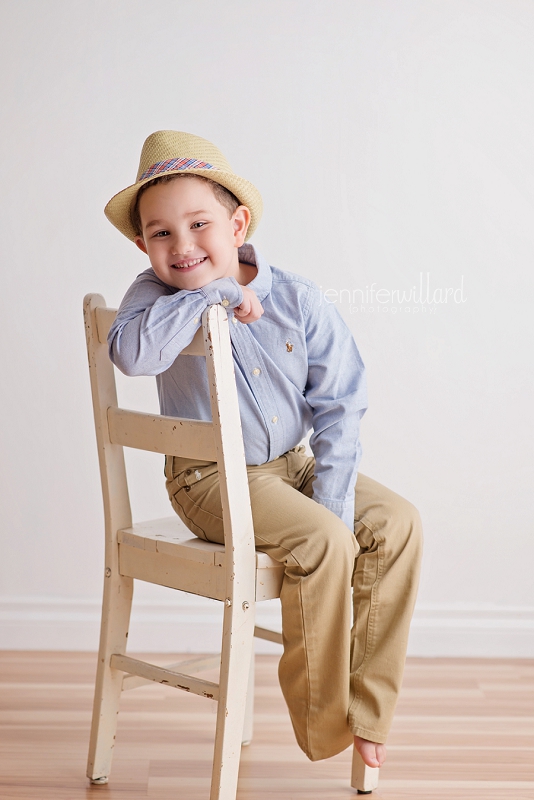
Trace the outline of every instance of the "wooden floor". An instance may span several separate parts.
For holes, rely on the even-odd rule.
[[[139,800],[207,800],[215,718],[215,703],[158,685],[145,686],[123,695],[113,770],[109,785],[92,788],[84,777],[96,656],[88,654],[0,652],[0,800]],[[381,772],[380,788],[370,798],[389,800],[505,800],[534,800],[534,662],[524,660],[409,659],[405,681],[389,742],[388,760]],[[350,750],[324,762],[310,763],[296,745],[276,677],[277,658],[257,657],[256,729],[253,743],[242,751],[238,800],[346,800],[355,796],[349,786]],[[154,664],[178,660],[175,656],[151,657]]]

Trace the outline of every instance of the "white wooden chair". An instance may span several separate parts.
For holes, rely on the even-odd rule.
[[[202,327],[183,354],[206,356],[213,422],[173,418],[118,408],[114,369],[108,355],[107,335],[117,311],[106,308],[103,296],[92,293],[85,298],[84,311],[95,422],[105,514],[105,569],[102,620],[87,774],[93,784],[107,784],[110,771],[121,692],[154,681],[218,700],[218,707],[210,800],[235,800],[241,747],[252,739],[254,667],[253,636],[282,644],[282,634],[255,627],[255,601],[279,597],[284,567],[255,548],[246,468],[226,311],[218,304],[204,311]],[[177,516],[132,524],[123,446],[165,454],[218,462],[226,546],[205,542],[184,530]],[[161,667],[126,656],[126,649],[134,578],[223,601],[222,647],[220,657],[198,658]],[[368,769],[354,749],[352,786],[360,792],[368,792],[377,786],[378,770]],[[218,684],[182,672],[200,672],[221,664]]]

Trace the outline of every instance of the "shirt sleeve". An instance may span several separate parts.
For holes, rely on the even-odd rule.
[[[177,290],[159,280],[150,268],[139,275],[127,292],[122,301],[108,337],[110,357],[114,364],[124,373],[131,376],[160,374],[169,368],[183,349],[190,343],[201,324],[202,313],[208,306],[226,301],[224,305],[232,309],[242,302],[243,295],[241,287],[234,278],[220,278],[195,291]]]
[[[352,335],[336,308],[322,297],[317,287],[313,287],[311,295],[306,330],[308,354],[308,375],[305,393],[306,399],[312,410],[313,433],[310,439],[310,445],[316,460],[313,499],[336,514],[352,531],[354,527],[354,491],[361,454],[361,447],[359,439],[360,421],[367,407],[367,397],[365,369]]]

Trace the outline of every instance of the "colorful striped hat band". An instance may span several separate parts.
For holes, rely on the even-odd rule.
[[[206,162],[200,160],[189,158],[175,158],[155,163],[139,176],[138,182],[166,172],[171,171],[191,169],[209,169],[218,170],[219,168]]]

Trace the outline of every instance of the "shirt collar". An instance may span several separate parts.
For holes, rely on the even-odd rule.
[[[272,285],[272,275],[270,266],[266,260],[251,243],[245,243],[238,249],[239,261],[253,265],[257,268],[257,275],[248,285],[256,294],[261,303],[271,291]]]

